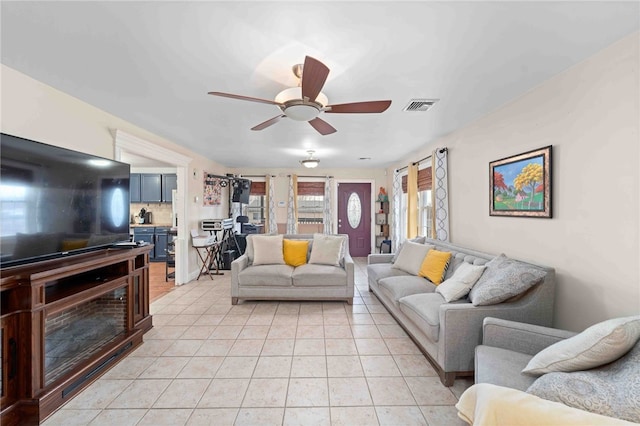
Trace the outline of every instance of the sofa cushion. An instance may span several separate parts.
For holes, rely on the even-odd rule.
[[[253,239],[257,237],[277,235],[278,234],[249,234],[246,239],[246,246],[245,253],[247,256],[249,266],[250,265],[252,265],[254,260],[254,246]]]
[[[344,253],[343,247],[345,240],[345,236],[318,234],[314,234],[313,243],[309,260],[309,264],[322,264],[327,265],[340,266]]]
[[[436,286],[423,278],[410,275],[405,276],[390,277],[379,280],[378,283],[380,289],[389,300],[393,301],[397,307],[399,299],[414,294],[421,293],[434,292]]]
[[[378,263],[374,264],[367,265],[367,274],[370,280],[374,282],[378,282],[382,279],[389,277],[400,276],[410,276],[407,272],[394,268],[392,268],[392,264],[388,263]]]
[[[532,356],[507,349],[482,345],[478,345],[475,350],[475,383],[488,383],[500,386],[508,387],[524,391],[534,382],[536,378],[528,375],[520,373]]]
[[[486,266],[484,265],[472,265],[463,261],[451,278],[447,279],[441,284],[437,286],[436,291],[442,295],[447,302],[458,300],[466,296],[485,270]]]
[[[241,271],[238,275],[238,282],[240,286],[265,286],[288,287],[292,286],[292,275],[294,268],[288,265],[254,265]]]
[[[418,275],[423,261],[429,250],[435,246],[428,244],[422,244],[414,243],[410,241],[406,241],[403,245],[396,260],[392,265],[393,268],[399,269],[416,276]]]
[[[299,240],[283,239],[283,248],[284,260],[286,264],[295,267],[303,265],[307,263],[307,259],[309,242],[308,240]]]
[[[554,372],[546,374],[537,379],[526,391],[541,398],[561,403],[576,408],[603,415],[622,419],[633,422],[640,423],[640,362],[640,344],[636,344],[626,355],[614,362],[598,368],[584,371],[566,372]]]
[[[451,258],[451,253],[449,252],[432,249],[428,251],[428,252],[421,265],[418,275],[426,278],[436,285],[439,285],[444,279],[445,274]]]
[[[553,344],[536,354],[523,371],[523,373],[537,375],[561,371],[566,372],[590,369],[615,361],[629,351],[636,343],[640,337],[640,315],[631,317],[617,318],[601,322],[592,326],[572,337]]]
[[[503,253],[486,263],[487,268],[476,284],[469,293],[469,297],[474,306],[489,305],[496,304],[523,293],[530,288],[539,283],[544,279],[546,273],[543,269],[506,257]]]
[[[309,287],[332,286],[342,286],[346,287],[347,283],[347,274],[344,268],[335,266],[318,264],[305,264],[295,268],[292,274],[292,282],[294,287]]]
[[[440,294],[434,293],[423,293],[421,294],[415,294],[401,298],[399,301],[400,310],[421,330],[433,341],[436,342],[439,340],[439,327],[440,329],[439,307],[446,302]]]

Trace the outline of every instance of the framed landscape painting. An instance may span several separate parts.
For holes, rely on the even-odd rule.
[[[490,216],[505,216],[551,218],[552,214],[551,205],[551,163],[552,145],[499,160],[490,163]]]

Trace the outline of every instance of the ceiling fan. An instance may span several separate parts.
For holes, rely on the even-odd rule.
[[[391,105],[391,100],[370,101],[332,105],[328,105],[328,98],[321,91],[329,73],[329,68],[316,59],[306,56],[303,64],[293,65],[293,72],[300,80],[300,86],[286,89],[281,92],[272,100],[251,97],[221,92],[208,92],[208,94],[218,96],[261,103],[276,105],[282,110],[281,114],[255,126],[251,130],[257,131],[262,130],[278,122],[283,118],[287,117],[297,121],[306,121],[317,131],[322,135],[326,135],[336,132],[335,128],[325,121],[317,117],[321,112],[330,113],[382,113]]]

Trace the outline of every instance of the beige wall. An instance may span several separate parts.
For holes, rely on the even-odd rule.
[[[203,187],[202,182],[202,171],[225,175],[226,168],[191,151],[64,93],[31,78],[2,64],[1,71],[1,128],[2,132],[78,151],[113,159],[115,151],[114,136],[117,128],[144,140],[192,158],[187,175],[188,194],[186,194],[187,203],[188,229],[198,228],[199,220],[203,218],[227,217],[228,207],[226,202],[219,206],[211,207],[202,206]],[[194,249],[189,248],[188,269],[192,275],[198,272],[197,255]],[[194,169],[197,175],[196,179],[192,178]]]
[[[603,319],[640,313],[640,215],[639,66],[639,33],[618,42],[585,61],[552,78],[518,99],[433,144],[449,148],[450,223],[452,242],[496,254],[503,252],[507,255],[556,267],[557,275],[555,326],[578,331]],[[553,219],[489,217],[489,161],[553,144]],[[428,153],[426,149],[411,158],[415,161]]]

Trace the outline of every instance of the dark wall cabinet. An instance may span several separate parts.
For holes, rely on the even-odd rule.
[[[173,189],[177,189],[177,174],[140,174],[132,173],[130,176],[130,192],[131,202],[162,203],[171,203],[172,199],[171,194]]]
[[[167,246],[169,227],[134,227],[134,241],[143,241],[154,245],[154,249],[150,253],[150,261],[159,262],[166,261],[167,257]]]
[[[130,174],[130,202],[141,202],[141,193],[140,174]]]

